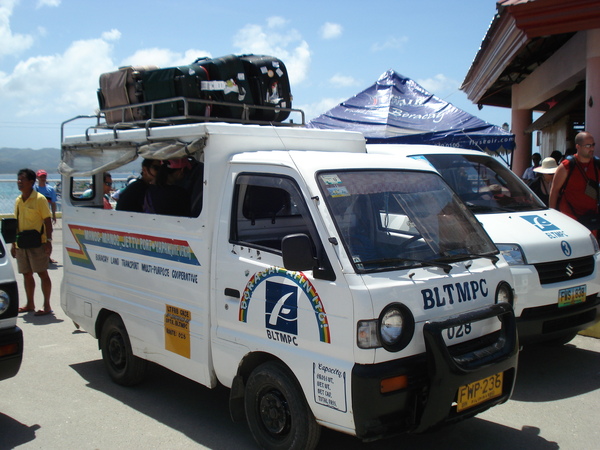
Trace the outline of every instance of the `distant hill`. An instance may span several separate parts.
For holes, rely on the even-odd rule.
[[[0,174],[16,174],[21,168],[30,168],[35,171],[42,169],[46,170],[50,174],[58,174],[57,168],[60,162],[60,149],[56,148],[44,148],[40,150],[8,148],[0,148]],[[131,172],[138,173],[141,167],[141,161],[137,160],[120,168],[118,172],[127,173]]]
[[[29,149],[6,148],[0,148],[0,174],[16,174],[21,168],[30,168],[35,171],[43,169],[50,173],[57,173],[57,168],[60,161],[60,149],[56,148],[45,148],[37,150]]]

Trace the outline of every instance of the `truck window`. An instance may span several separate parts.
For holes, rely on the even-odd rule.
[[[345,247],[358,272],[379,271],[438,264],[442,267],[447,263],[479,255],[493,255],[497,253],[496,248],[473,215],[468,213],[457,197],[443,180],[437,174],[426,172],[392,171],[366,171],[338,171],[334,173],[320,173],[318,179],[326,204],[331,212]]]
[[[519,178],[500,162],[486,155],[434,154],[424,156],[428,162],[436,168],[442,176],[474,213],[511,212],[526,210],[545,209],[545,205],[541,204]]]
[[[71,194],[71,199],[75,201],[85,200],[89,200],[95,197],[95,189],[94,180],[91,176],[89,177],[79,177],[71,178],[71,186],[70,190]]]
[[[281,240],[287,235],[299,233],[310,235],[310,221],[308,217],[306,206],[295,183],[291,179],[274,176],[262,175],[242,175],[237,178],[234,200],[231,236],[231,241],[236,243],[259,247],[274,251],[281,251]]]

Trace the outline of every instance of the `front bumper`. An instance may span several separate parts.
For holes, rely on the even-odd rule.
[[[14,327],[0,330],[0,381],[15,376],[18,372],[21,365],[23,353],[23,336],[22,331],[19,327],[15,326]]]
[[[455,422],[477,414],[497,404],[507,401],[514,387],[518,355],[518,342],[513,308],[506,304],[499,304],[443,320],[426,323],[423,331],[426,349],[424,354],[373,365],[355,365],[352,374],[352,397],[356,436],[366,441],[404,432],[423,432],[444,424]],[[457,393],[460,387],[496,374],[504,372],[503,390],[500,396],[460,412],[456,408]],[[441,333],[446,329],[486,319],[497,316],[501,323],[501,329],[492,335],[453,347],[447,347]],[[381,379],[402,375],[408,376],[408,387],[397,391],[381,394]]]
[[[585,302],[570,306],[560,307],[556,304],[524,309],[521,314],[517,319],[517,326],[520,344],[530,344],[554,339],[570,333],[575,333],[590,327],[600,320],[600,298],[595,294],[587,297]]]

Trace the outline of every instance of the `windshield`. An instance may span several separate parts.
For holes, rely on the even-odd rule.
[[[449,262],[473,258],[477,255],[493,255],[497,253],[497,249],[479,223],[443,180],[436,173],[392,170],[365,170],[361,171],[339,171],[319,174],[317,178],[322,192],[347,252],[358,272],[389,270],[419,266],[438,266],[450,270]]]
[[[498,161],[485,155],[437,154],[414,157],[418,159],[425,158],[441,175],[467,205],[473,213],[484,213],[511,212],[546,209],[546,207],[520,179],[505,166]]]

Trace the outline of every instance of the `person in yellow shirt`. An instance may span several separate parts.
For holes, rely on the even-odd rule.
[[[41,233],[40,240],[40,245],[34,246],[27,245],[18,238],[16,244],[12,243],[11,254],[17,261],[18,272],[23,274],[27,302],[24,307],[19,308],[19,312],[35,312],[34,294],[36,285],[34,273],[37,273],[41,281],[41,286],[44,299],[43,309],[36,311],[34,315],[46,315],[52,313],[50,302],[51,288],[51,282],[48,272],[49,259],[52,249],[52,215],[46,198],[34,189],[36,178],[35,172],[30,169],[21,169],[17,175],[17,185],[22,194],[15,201],[15,215],[17,219],[17,234],[27,230],[35,230]],[[23,248],[18,247],[20,241]]]

